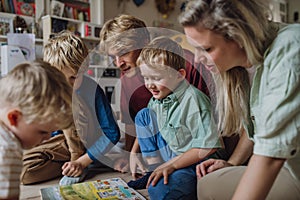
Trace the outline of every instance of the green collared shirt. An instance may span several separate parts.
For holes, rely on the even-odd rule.
[[[286,26],[280,29],[276,38],[266,52],[263,64],[258,66],[251,90],[251,112],[254,128],[254,134],[253,138],[255,143],[254,148],[254,154],[266,156],[287,159],[285,165],[296,178],[300,181],[300,24],[295,24]]]
[[[159,100],[152,98],[148,104],[148,108],[152,109],[157,115],[158,126],[161,134],[170,147],[175,153],[179,154],[183,153],[192,148],[215,148],[222,147],[217,131],[215,123],[213,119],[211,110],[212,110],[209,98],[203,93],[185,81],[182,81],[180,85],[174,90],[174,92],[162,100]]]

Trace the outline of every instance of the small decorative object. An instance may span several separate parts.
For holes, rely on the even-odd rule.
[[[4,17],[0,17],[0,35],[6,35],[12,31],[13,31],[13,20],[9,18]]]
[[[29,16],[30,16],[34,13],[34,9],[30,4],[26,3],[25,3],[21,5],[20,8],[21,12],[26,15]]]
[[[28,29],[25,19],[19,16],[16,16],[14,19],[14,27],[15,33],[27,33],[27,27]]]
[[[137,7],[138,5],[138,7],[144,3],[144,0],[133,0],[133,2],[134,2]]]
[[[176,0],[155,0],[157,10],[164,15],[162,16],[164,19],[168,18],[169,14],[174,10],[176,4]]]
[[[63,3],[58,1],[52,0],[51,3],[51,15],[53,15],[57,16],[62,17],[64,10],[64,8],[65,4]]]
[[[35,19],[35,15],[33,15],[33,21],[30,25],[30,33],[34,34],[36,38],[40,38],[42,37],[41,30],[39,24],[40,23],[37,23]]]
[[[28,16],[32,16],[35,12],[35,1],[33,0],[29,0],[25,2],[18,0],[13,0],[14,9],[16,14],[24,15]]]
[[[187,1],[183,2],[182,2],[180,7],[180,11],[183,12],[185,9],[187,2]]]

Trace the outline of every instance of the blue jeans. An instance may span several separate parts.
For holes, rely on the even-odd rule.
[[[162,177],[153,188],[152,184],[149,186],[148,191],[150,198],[154,200],[197,200],[197,179],[195,170],[197,165],[193,165],[186,168],[179,169],[170,174],[168,178],[168,184],[165,185]]]
[[[164,162],[166,162],[176,156],[178,155],[171,150],[167,143],[162,136],[159,131],[157,122],[156,113],[149,109],[145,108],[138,112],[135,119],[136,129],[138,139],[140,147],[143,157],[147,157],[160,156]],[[178,199],[183,200],[185,199],[190,200],[197,199],[196,187],[197,185],[197,179],[194,165],[188,167],[177,170],[170,174],[168,178],[168,183],[166,186],[163,182],[163,178],[161,178],[155,186],[150,186],[148,190],[150,198],[154,200],[165,199]]]

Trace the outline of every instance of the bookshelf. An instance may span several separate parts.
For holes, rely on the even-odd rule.
[[[0,5],[0,11],[2,12],[16,14],[20,15],[33,16],[35,13],[35,0],[26,0],[26,2],[25,2],[22,0],[0,0],[1,4]]]
[[[91,22],[87,22],[74,19],[67,18],[49,15],[45,15],[47,16],[42,17],[43,27],[43,37],[44,43],[46,43],[52,33],[57,33],[63,30],[69,30],[78,34],[84,40],[86,40],[98,42],[99,40],[98,36],[101,29],[101,25],[92,23]]]
[[[44,8],[47,15],[42,17],[43,35],[43,39],[44,43],[48,40],[51,34],[59,32],[62,30],[69,30],[78,34],[85,41],[88,46],[93,46],[99,41],[98,37],[104,20],[103,5],[103,0],[45,0]],[[50,11],[53,7],[58,1],[58,4],[63,4],[64,9],[64,13],[61,14],[61,16],[53,15],[53,11]],[[72,7],[73,11],[73,15],[69,13],[68,7]],[[77,9],[76,13],[74,16],[74,9]]]
[[[6,40],[6,33],[12,33],[16,32],[13,26],[13,21],[16,16],[20,16],[25,19],[28,29],[26,32],[31,33],[31,27],[30,27],[33,22],[37,23],[37,24],[40,29],[37,39],[38,42],[42,42],[49,38],[49,36],[53,30],[49,30],[49,27],[42,25],[45,23],[53,28],[52,24],[52,20],[57,21],[61,20],[70,26],[66,27],[72,29],[77,26],[74,31],[81,33],[81,38],[92,41],[98,37],[98,33],[103,23],[104,16],[103,11],[103,0],[32,0],[35,4],[34,9],[35,13],[31,16],[22,15],[18,14],[12,9],[5,10],[8,12],[0,12],[0,40]],[[73,17],[57,16],[51,15],[51,1],[61,2],[67,6],[72,6],[84,10],[88,11],[88,18],[78,19],[73,19]],[[7,2],[11,2],[12,7],[14,1],[20,1],[18,0],[4,0]],[[44,35],[48,36],[43,40]],[[5,9],[2,7],[2,11]],[[44,17],[47,20],[43,20]],[[46,32],[45,34],[41,32]]]
[[[89,9],[89,20],[80,20],[83,21],[87,21],[95,24],[99,24],[102,25],[104,21],[104,0],[55,0],[53,1],[57,1],[65,4],[65,6],[73,7],[79,9],[81,8],[83,11],[87,9],[87,6]],[[44,4],[46,16],[47,15],[51,15],[51,3],[53,0],[45,0],[45,6]],[[73,19],[78,20],[78,16],[76,17],[71,17],[65,16],[68,14],[63,14],[61,17]]]
[[[1,42],[5,42],[7,38],[7,36],[5,36],[9,33],[13,33],[17,31],[13,29],[15,28],[14,27],[13,22],[16,16],[21,16],[25,21],[27,25],[27,29],[26,32],[29,33],[32,31],[30,25],[35,22],[35,21],[34,17],[22,15],[19,15],[10,13],[0,12],[0,40]],[[43,41],[41,37],[37,37],[36,40],[37,43],[42,43]]]
[[[90,9],[89,14],[89,22],[80,20],[63,17],[55,16],[50,15],[50,4],[52,0],[33,0],[35,3],[35,10],[34,15],[30,16],[16,14],[14,11],[8,10],[4,10],[8,12],[0,12],[0,44],[7,43],[7,34],[16,32],[13,25],[14,19],[18,16],[22,17],[26,22],[28,30],[22,32],[31,33],[31,25],[34,21],[37,24],[39,32],[38,37],[35,38],[36,57],[39,59],[43,57],[42,56],[43,46],[53,31],[53,21],[60,21],[67,25],[65,27],[66,29],[70,28],[79,33],[81,37],[85,42],[89,49],[93,49],[99,42],[98,35],[102,26],[104,17],[103,0],[56,0],[63,3],[72,4]],[[6,0],[4,1],[11,2],[16,0]],[[1,4],[4,0],[0,0]],[[55,29],[56,31],[59,29]]]

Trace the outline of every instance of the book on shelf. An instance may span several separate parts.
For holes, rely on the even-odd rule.
[[[21,15],[32,16],[35,14],[35,0],[0,0],[0,12],[4,12],[9,13]]]
[[[8,1],[10,0],[1,0],[1,12],[14,13],[12,12],[11,3]]]
[[[84,21],[89,22],[90,20],[90,7],[87,5],[77,5],[73,3],[65,3],[65,12],[64,16],[68,18]]]
[[[84,199],[88,200],[92,199],[107,200],[119,199],[130,200],[147,200],[142,195],[135,190],[129,187],[123,179],[119,178],[111,178],[98,180],[79,183],[67,186],[58,186],[58,185],[46,188],[42,188],[40,191],[41,192],[42,200],[55,200]]]

